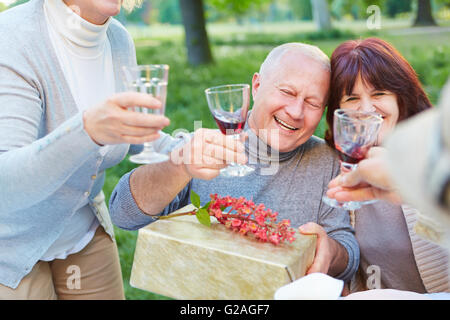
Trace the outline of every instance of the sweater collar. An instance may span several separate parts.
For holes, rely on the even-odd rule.
[[[248,134],[248,138],[245,142],[245,148],[248,155],[250,161],[252,160],[261,163],[266,163],[283,162],[288,160],[292,158],[297,154],[303,150],[303,144],[293,150],[286,152],[280,152],[264,142],[250,127],[248,123],[248,120],[250,116],[250,112],[249,110],[244,130]],[[268,131],[267,134],[271,134]]]
[[[76,54],[84,56],[94,56],[102,52],[107,39],[107,30],[112,18],[110,18],[102,25],[95,25],[82,18],[71,9],[61,0],[45,0],[44,7],[48,20],[51,25],[57,32],[65,42]]]

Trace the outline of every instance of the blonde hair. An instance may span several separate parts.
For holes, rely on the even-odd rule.
[[[141,5],[143,1],[144,0],[123,0],[122,4],[123,8],[129,12],[130,12],[136,7]]]

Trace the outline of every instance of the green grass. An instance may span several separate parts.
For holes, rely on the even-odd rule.
[[[171,120],[171,125],[163,130],[171,134],[177,127],[193,131],[195,120],[201,120],[203,127],[215,128],[215,124],[208,109],[204,95],[204,89],[211,86],[229,83],[251,83],[252,74],[258,71],[260,65],[271,48],[283,42],[296,41],[303,41],[317,45],[328,55],[343,41],[350,38],[366,37],[375,34],[365,31],[363,22],[344,25],[353,31],[341,27],[331,35],[312,32],[313,28],[311,24],[304,24],[302,29],[299,24],[271,26],[260,25],[259,30],[254,26],[249,26],[246,33],[242,32],[243,27],[225,26],[213,26],[209,28],[215,64],[195,68],[186,64],[186,53],[179,27],[166,27],[159,33],[152,29],[140,31],[132,29],[132,34],[136,36],[137,57],[140,64],[155,63],[166,63],[170,65],[170,71],[166,114]],[[393,36],[387,29],[383,29],[377,36],[389,41],[402,53],[415,69],[433,103],[437,102],[441,88],[450,74],[450,47],[449,40],[450,32],[426,35]],[[127,299],[166,299],[164,297],[133,288],[129,285],[129,281],[137,233],[115,229],[121,262],[126,295]],[[104,190],[108,200],[113,189],[122,175],[136,167],[126,159],[118,165],[108,170]],[[400,28],[409,26],[409,21],[387,21],[392,28]],[[323,118],[315,134],[322,137],[326,126]],[[150,37],[145,37],[152,30]]]

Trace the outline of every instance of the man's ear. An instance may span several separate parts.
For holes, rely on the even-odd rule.
[[[252,93],[253,101],[255,101],[255,97],[259,88],[260,84],[260,74],[256,72],[253,76],[252,79]]]

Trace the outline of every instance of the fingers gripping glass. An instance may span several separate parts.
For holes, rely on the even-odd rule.
[[[382,124],[383,120],[379,114],[372,112],[366,112],[355,110],[336,109],[334,113],[334,124],[333,132],[335,147],[341,161],[341,168],[344,170],[355,170],[359,162],[366,157],[368,151],[375,143]],[[373,200],[369,201],[357,202],[356,201],[342,202],[324,196],[322,200],[329,206],[337,208],[343,208],[347,210],[355,210],[360,208],[366,204],[373,203]]]
[[[250,86],[247,84],[234,84],[230,85],[225,85],[209,88],[205,90],[207,102],[211,112],[221,132],[226,135],[231,135],[237,140],[239,140],[246,122],[248,110],[250,102]],[[228,177],[245,176],[254,171],[254,168],[244,165],[234,163],[230,163],[228,167],[222,169],[220,175]]]
[[[149,94],[158,99],[162,104],[161,109],[153,109],[136,106],[134,111],[149,114],[154,114],[163,115],[165,111],[165,106],[167,91],[169,66],[162,64],[160,65],[143,65],[132,67],[124,67],[127,87],[130,91],[140,92]],[[145,142],[143,145],[143,151],[138,154],[134,155],[129,158],[131,162],[141,164],[147,164],[167,161],[170,157],[168,155],[158,153],[154,150],[152,142]]]

